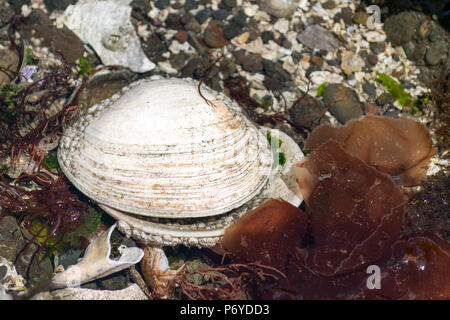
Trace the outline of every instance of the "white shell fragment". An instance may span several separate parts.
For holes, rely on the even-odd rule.
[[[82,288],[68,288],[56,290],[48,292],[49,291],[40,293],[32,298],[34,300],[148,300],[148,298],[135,282],[128,287],[120,290],[98,290]]]
[[[139,262],[142,258],[144,253],[141,248],[135,247],[119,248],[121,255],[117,261],[110,258],[111,251],[110,238],[112,233],[116,226],[116,223],[111,228],[104,232],[88,246],[82,259],[75,265],[70,266],[68,269],[60,273],[56,273],[53,278],[51,284],[52,288],[75,287],[80,285],[109,275],[127,268]]]
[[[146,56],[141,47],[140,41],[130,20],[131,11],[130,0],[81,0],[75,5],[69,5],[62,16],[58,18],[58,23],[66,25],[71,30],[84,42],[88,43],[96,52],[104,65],[119,65],[127,67],[136,72],[146,72],[151,70],[156,66]]]
[[[242,114],[239,106],[224,95],[202,86],[202,93],[212,104],[207,103],[198,92],[198,82],[192,80],[169,79],[165,80],[143,80],[135,83],[101,104],[93,106],[88,113],[66,131],[58,151],[58,157],[62,170],[77,188],[99,204],[122,211],[146,216],[172,218],[201,217],[222,214],[242,205],[258,194],[268,179],[273,160],[266,136]]]

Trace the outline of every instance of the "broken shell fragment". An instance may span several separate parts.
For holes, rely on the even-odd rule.
[[[67,270],[60,273],[55,274],[51,283],[52,288],[74,287],[109,275],[127,268],[139,262],[143,256],[143,250],[137,247],[119,248],[121,255],[119,259],[113,261],[110,257],[111,251],[110,237],[116,226],[116,223],[111,228],[104,232],[88,246],[82,259],[75,265],[70,266]]]
[[[66,25],[71,30],[83,41],[91,45],[105,65],[121,65],[129,68],[135,72],[146,72],[154,69],[155,65],[145,55],[141,47],[140,41],[130,20],[132,7],[128,5],[132,0],[103,1],[95,0],[81,0],[75,5],[69,5],[62,16],[58,18],[58,23]]]

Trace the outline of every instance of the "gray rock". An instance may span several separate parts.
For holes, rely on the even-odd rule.
[[[185,11],[189,11],[190,10],[195,9],[197,8],[197,4],[195,0],[186,0],[184,4],[184,7]]]
[[[384,52],[385,48],[385,43],[383,42],[371,42],[370,45],[370,49],[372,50],[373,54],[375,54],[377,55]]]
[[[204,9],[199,11],[195,16],[196,20],[201,24],[206,21],[209,17],[211,15],[212,11],[210,8],[206,8]]]
[[[379,106],[383,106],[387,104],[393,103],[394,101],[393,97],[388,93],[382,93],[381,95],[376,98],[376,102]]]
[[[10,7],[8,3],[5,1],[0,1],[0,25],[3,25],[9,20],[13,13],[13,11]]]
[[[340,123],[344,124],[350,120],[358,118],[363,115],[362,104],[359,99],[355,91],[340,84],[330,84],[326,86],[323,92],[323,97],[325,105],[329,107],[329,111]]]
[[[230,14],[230,12],[224,9],[219,9],[217,10],[212,12],[212,14],[211,14],[213,18],[219,21],[222,21],[226,19]]]
[[[155,2],[155,7],[162,10],[163,9],[167,8],[169,6],[170,2],[169,0],[158,0],[156,1]]]
[[[428,48],[426,52],[425,59],[428,65],[434,66],[439,64],[441,61],[446,60],[449,47],[447,43],[442,40],[441,40],[434,43]]]
[[[64,10],[70,5],[76,4],[77,0],[44,0],[44,4],[45,4],[47,10],[51,11],[58,10]]]
[[[319,25],[313,25],[308,27],[308,28],[298,35],[298,40],[303,44],[313,49],[317,48],[321,50],[332,50],[336,48],[340,45],[340,42],[335,38],[331,32],[324,28]]]
[[[308,95],[306,95],[301,101],[289,109],[289,113],[293,122],[296,126],[305,128],[312,129],[317,126],[324,123],[328,123],[327,119],[324,115],[326,111],[326,108],[321,101]]]
[[[15,74],[18,70],[20,61],[18,53],[14,51],[7,49],[0,49],[0,88],[10,83],[16,76]]]
[[[195,33],[199,33],[201,30],[201,26],[199,22],[192,16],[185,22],[184,26],[186,30],[192,31]]]
[[[376,94],[376,87],[371,83],[364,83],[362,86],[363,91],[370,97],[373,98],[375,98]]]
[[[393,45],[397,46],[412,40],[419,26],[420,21],[417,13],[412,11],[405,11],[395,15],[391,16],[387,18],[384,24],[384,31],[386,32],[387,40],[391,42]]]
[[[243,28],[234,22],[232,20],[231,22],[227,24],[224,28],[223,33],[223,35],[226,39],[230,40],[239,35],[243,32]]]
[[[281,65],[275,62],[268,60],[263,59],[263,68],[266,74],[269,76],[279,80],[283,82],[286,81],[290,80],[290,76],[288,72],[287,71],[283,69]]]
[[[403,43],[403,48],[409,60],[414,60],[414,61],[423,59],[427,48],[426,44],[423,42],[416,42],[410,41],[404,44]]]
[[[244,70],[245,70],[249,72],[259,72],[263,70],[263,66],[262,57],[258,54],[248,54],[244,56],[244,57],[241,64]]]
[[[69,249],[64,252],[58,255],[58,263],[64,267],[64,269],[68,269],[67,268],[72,265],[75,265],[80,257],[82,252],[81,250],[73,249]]]
[[[240,10],[232,19],[235,23],[241,27],[245,27],[246,25],[247,16],[243,10]]]
[[[11,216],[5,216],[0,219],[0,256],[10,261],[15,261],[16,258],[25,247],[28,241],[23,238],[22,233],[15,217]]]

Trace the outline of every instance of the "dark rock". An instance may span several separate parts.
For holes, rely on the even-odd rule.
[[[183,27],[180,20],[178,15],[173,13],[172,13],[168,15],[165,21],[166,28],[175,30],[179,30],[183,29]]]
[[[235,50],[237,51],[233,51],[233,55],[235,59],[237,64],[242,64],[243,59],[244,60],[246,53],[246,51],[244,50]]]
[[[419,22],[418,16],[415,12],[411,11],[405,11],[395,15],[391,16],[387,18],[384,24],[384,30],[387,36],[387,40],[391,42],[395,46],[397,46],[412,40],[416,32]]]
[[[392,103],[394,102],[393,97],[388,93],[382,93],[381,95],[376,98],[376,103],[380,106],[381,106]]]
[[[225,57],[221,60],[220,65],[220,69],[223,76],[223,79],[225,79],[229,78],[232,74],[236,72],[236,66],[232,59]]]
[[[39,249],[38,245],[32,244],[28,250],[25,255],[19,254],[15,263],[16,271],[29,281],[26,284],[32,286],[37,284],[43,280],[47,279],[51,277],[53,273],[53,265],[49,257],[42,260],[44,252],[41,252],[40,257],[36,257]],[[40,260],[38,264],[38,262],[38,258]]]
[[[311,64],[309,68],[306,70],[305,75],[309,80],[310,74],[316,71],[320,71],[321,69],[321,67],[315,64]]]
[[[25,247],[28,241],[23,238],[18,222],[16,218],[12,216],[5,216],[2,218],[0,218],[0,256],[10,261],[14,261],[16,258]]]
[[[301,53],[297,51],[293,51],[291,57],[292,55],[292,58],[295,63],[299,63],[299,61],[300,61],[302,57],[302,53]]]
[[[154,2],[156,8],[161,9],[161,10],[167,8],[169,6],[170,2],[169,0],[157,0],[156,2],[155,0],[155,4]]]
[[[352,19],[355,24],[366,25],[369,15],[364,11],[363,11],[360,10],[355,12]]]
[[[244,57],[241,64],[244,70],[245,70],[249,72],[259,72],[263,70],[263,66],[262,59],[261,55],[257,54],[248,54],[244,56]]]
[[[196,15],[195,16],[196,20],[201,24],[202,24],[209,18],[212,13],[212,10],[209,8],[205,8],[205,9],[198,11]]]
[[[215,20],[222,21],[226,19],[230,14],[230,12],[224,9],[218,9],[220,10],[213,11],[211,15]]]
[[[428,65],[434,66],[439,64],[442,61],[446,60],[448,51],[449,48],[448,43],[444,42],[444,40],[440,40],[440,41],[435,42],[428,48],[426,52],[425,59]]]
[[[58,255],[58,263],[64,267],[64,269],[68,269],[67,268],[72,265],[75,265],[80,257],[82,252],[81,250],[74,249],[70,249]]]
[[[184,7],[185,11],[189,11],[193,9],[196,9],[197,8],[197,4],[195,0],[186,0],[184,4]]]
[[[362,86],[363,91],[370,97],[373,98],[377,97],[376,96],[376,87],[371,83],[364,83]]]
[[[183,78],[187,77],[194,78],[196,77],[194,75],[201,71],[205,70],[209,65],[210,63],[207,58],[201,57],[193,57],[193,58],[189,60],[185,66],[181,69],[181,77]]]
[[[263,82],[265,88],[271,91],[279,91],[283,90],[284,86],[282,82],[280,80],[266,76]]]
[[[355,91],[341,84],[330,84],[326,86],[323,92],[323,99],[325,104],[329,109],[330,113],[341,123],[344,124],[350,120],[358,118],[363,115],[362,109],[362,105]]]
[[[341,9],[341,16],[345,24],[348,26],[352,24],[353,13],[351,8],[347,7]]]
[[[240,10],[232,19],[233,23],[234,22],[241,27],[245,27],[246,25],[247,16],[243,10]]]
[[[184,25],[184,28],[187,30],[192,31],[195,33],[200,33],[201,31],[201,26],[199,22],[189,13],[185,15],[184,15],[181,21]]]
[[[8,272],[8,267],[4,265],[1,265],[0,268],[0,284],[1,282]]]
[[[129,284],[129,279],[125,270],[121,272],[116,274],[114,274],[97,281],[98,285],[99,288],[103,290],[118,290],[125,289]]]
[[[271,31],[264,31],[261,33],[261,37],[264,44],[266,44],[271,40],[275,40],[274,33]]]
[[[302,100],[289,109],[289,113],[293,122],[299,127],[307,128],[311,129],[319,124],[328,123],[328,120],[322,116],[326,113],[326,108],[321,101],[309,95],[305,95]]]
[[[28,41],[32,38],[41,38],[42,40],[41,45],[48,48],[54,53],[60,52],[69,63],[75,63],[77,59],[83,56],[84,50],[84,43],[70,30],[66,28],[59,29],[50,25],[46,25],[41,22],[34,24],[26,23],[21,30],[22,36]],[[37,20],[43,21],[48,21],[42,17]]]
[[[174,69],[179,70],[184,66],[188,58],[188,56],[185,52],[181,52],[177,54],[171,56],[169,61],[171,65]]]
[[[421,42],[416,42],[410,41],[404,44],[403,43],[403,48],[408,59],[415,61],[423,59],[427,48],[425,43]]]
[[[222,0],[220,4],[218,5],[223,8],[230,9],[236,6],[237,5],[237,1],[235,0]]]
[[[141,20],[147,19],[147,14],[151,9],[151,7],[148,1],[142,0],[133,0],[130,4],[131,8],[132,6],[132,11],[131,16],[139,21],[143,21]]]
[[[234,22],[232,20],[231,22],[227,24],[224,28],[223,33],[223,35],[225,38],[230,40],[239,35],[243,32],[243,28]]]
[[[18,9],[20,12],[20,10],[23,5],[28,5],[28,7],[31,3],[31,0],[8,0],[8,2],[13,9]]]
[[[377,56],[372,54],[368,54],[366,58],[366,61],[369,66],[373,66],[377,64],[378,62],[378,58]]]
[[[58,10],[65,10],[69,5],[73,5],[77,3],[77,0],[44,0],[44,4],[45,4],[47,10],[51,11]]]
[[[161,36],[156,33],[152,33],[149,37],[145,43],[143,43],[142,47],[144,51],[144,52],[150,60],[156,63],[165,60],[164,56],[163,55],[165,51],[166,53],[167,49],[165,42],[163,41]]]
[[[4,25],[11,17],[13,13],[13,11],[9,5],[9,3],[4,1],[0,1],[0,25]]]
[[[19,54],[15,51],[7,49],[0,49],[0,88],[8,84],[16,77],[15,74],[19,69],[20,59]]]
[[[281,43],[281,46],[285,48],[290,49],[292,47],[292,43],[287,39],[283,39]]]
[[[384,52],[385,48],[385,43],[383,42],[371,42],[370,44],[370,48],[373,53],[377,55]]]
[[[334,60],[327,60],[327,64],[331,66],[336,66],[339,64]]]
[[[324,19],[320,16],[314,15],[312,15],[307,18],[307,25],[309,25],[320,24],[324,22]]]
[[[387,110],[384,114],[386,117],[396,119],[400,118],[400,113],[401,115],[400,111],[394,108],[389,108],[391,109]]]
[[[205,30],[204,39],[205,43],[210,47],[215,48],[220,48],[228,44],[228,40],[224,37],[224,33],[223,29],[216,20],[211,20],[208,25],[207,29]]]
[[[288,72],[287,71],[283,69],[281,65],[275,62],[268,60],[264,59],[263,62],[263,68],[266,74],[270,77],[272,77],[279,80],[283,82],[286,81],[290,80],[290,76]]]

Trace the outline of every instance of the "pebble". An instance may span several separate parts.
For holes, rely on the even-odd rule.
[[[347,26],[351,25],[353,21],[352,19],[353,17],[353,12],[351,8],[350,7],[346,7],[341,9],[341,16],[344,22]]]
[[[357,24],[366,25],[367,21],[367,20],[369,16],[365,11],[356,11],[353,16],[352,21]]]
[[[244,11],[242,10],[240,10],[232,19],[233,23],[234,22],[241,27],[245,27],[246,25],[247,17]]]
[[[448,46],[443,40],[441,40],[434,43],[428,48],[426,52],[425,59],[428,65],[434,66],[439,64],[442,61],[447,58]]]
[[[328,123],[328,119],[324,115],[326,111],[326,108],[321,101],[308,95],[306,95],[301,101],[289,109],[289,113],[293,122],[299,127],[311,129],[320,124]]]
[[[209,18],[212,13],[212,10],[209,8],[205,8],[205,9],[198,11],[195,15],[196,20],[201,24],[202,24]]]
[[[223,35],[226,39],[230,40],[239,35],[242,34],[243,30],[242,27],[235,23],[235,22],[232,21],[226,25],[223,30]]]
[[[20,61],[19,56],[16,52],[8,49],[0,49],[0,88],[8,84],[16,77],[14,73],[18,71]]]
[[[219,6],[224,8],[231,9],[237,5],[237,0],[222,0]]]
[[[393,97],[388,93],[382,93],[381,95],[376,98],[376,102],[379,106],[383,106],[387,104],[393,103],[394,101]]]
[[[179,30],[183,29],[183,27],[177,14],[172,13],[168,15],[165,21],[166,28],[175,30]]]
[[[418,22],[418,18],[416,13],[412,11],[405,11],[395,15],[393,15],[387,18],[384,24],[384,30],[387,36],[387,40],[391,42],[395,46],[401,45],[401,44],[412,40],[415,33]]]
[[[415,61],[420,60],[424,58],[427,47],[425,43],[423,42],[417,42],[409,41],[402,46],[408,59]]]
[[[333,34],[326,29],[318,25],[312,25],[298,35],[298,40],[303,44],[315,50],[315,48],[328,51],[337,48],[340,44],[338,40],[333,36]]]
[[[264,44],[266,44],[271,40],[275,40],[275,37],[273,32],[271,31],[264,31],[261,33],[261,37],[262,39]]]
[[[364,83],[362,86],[363,91],[370,97],[373,98],[377,97],[376,96],[376,86],[371,83]]]
[[[181,21],[184,25],[184,28],[189,31],[192,31],[196,33],[200,33],[201,31],[201,26],[199,22],[189,13],[182,17]]]
[[[341,84],[330,84],[326,86],[323,92],[323,97],[325,105],[329,108],[329,112],[342,124],[344,124],[352,119],[356,119],[363,115],[361,102],[360,102],[357,94],[354,90],[347,87]]]
[[[197,2],[194,0],[185,0],[184,7],[184,8],[186,12],[197,8]]]
[[[245,55],[243,59],[241,64],[244,70],[249,71],[247,72],[252,72],[256,73],[257,72],[261,72],[263,69],[263,60],[260,54],[250,54],[252,53]]]
[[[208,25],[207,29],[205,30],[204,39],[205,43],[210,47],[215,48],[220,48],[226,45],[229,41],[224,37],[224,33],[223,29],[216,20],[211,20]]]
[[[286,71],[283,69],[282,65],[272,61],[264,59],[263,62],[263,68],[266,74],[269,76],[279,80],[283,82],[286,81],[290,80],[290,74]]]
[[[218,9],[220,10],[213,11],[211,15],[215,20],[222,21],[226,19],[230,14],[230,12],[224,9]]]

